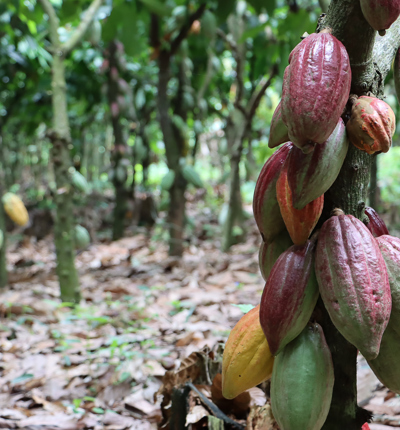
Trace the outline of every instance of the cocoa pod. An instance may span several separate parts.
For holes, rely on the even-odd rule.
[[[365,358],[372,359],[378,355],[381,338],[389,320],[391,309],[391,296],[387,270],[377,242],[364,224],[359,220],[351,215],[341,215],[330,217],[323,225],[319,233],[315,264],[315,269],[321,296],[332,321],[340,333],[351,343],[358,348]]]
[[[283,164],[292,145],[289,141],[278,149],[267,161],[264,165],[261,171],[256,184],[253,200],[253,211],[256,222],[264,241],[271,242],[279,233],[285,229],[285,225],[282,218],[278,202],[276,196],[276,183]]]
[[[320,145],[317,145],[313,152],[309,154],[304,154],[298,147],[293,147],[290,152],[287,159],[288,167],[288,181],[292,193],[293,207],[297,209],[302,209],[309,203],[321,196],[330,188],[338,176],[346,156],[349,145],[343,120],[340,117],[337,126],[327,141]]]
[[[277,147],[281,144],[289,141],[288,130],[282,119],[281,108],[281,102],[280,102],[274,112],[271,122],[270,127],[270,131],[268,145],[271,148]]]
[[[20,226],[25,226],[29,221],[29,215],[27,210],[23,202],[20,197],[13,193],[8,192],[3,195],[2,200],[3,206],[5,211],[11,220],[15,223]]]
[[[380,35],[384,35],[386,30],[394,23],[400,14],[400,0],[360,0],[361,9],[366,20],[369,24],[374,30],[379,31]]]
[[[384,235],[389,235],[389,232],[386,225],[383,220],[373,208],[367,206],[365,209],[365,213],[369,220],[369,224],[368,222],[367,227],[373,235],[374,237],[378,237]]]
[[[389,235],[384,235],[376,238],[380,250],[386,265],[391,292],[392,302],[391,320],[393,323],[393,328],[400,334],[400,239]]]
[[[351,71],[349,58],[346,50],[342,43],[329,33],[316,33],[308,36],[290,53],[290,63],[284,74],[282,93],[282,119],[288,129],[288,134],[292,143],[305,152],[311,152],[316,143],[323,144],[329,137],[335,128],[349,97],[351,81]]]
[[[396,124],[395,116],[393,111],[389,105],[383,101],[373,97],[362,96],[357,99],[352,107],[351,116],[346,125],[349,140],[353,145],[369,154],[373,154],[376,152],[388,152],[392,143],[392,137],[394,133]]]
[[[313,430],[320,430],[326,420],[331,404],[334,381],[334,371],[331,354],[321,327],[316,323],[306,327],[300,335],[285,347],[281,353],[276,357],[273,370],[271,384],[271,404],[273,414],[281,429],[288,430],[298,430],[302,429]]]
[[[293,245],[290,237],[287,231],[283,230],[272,242],[262,242],[259,253],[259,264],[260,270],[264,280],[267,280],[273,266],[281,254]]]
[[[282,217],[286,227],[292,240],[295,245],[301,245],[305,243],[316,225],[322,212],[324,200],[324,195],[322,195],[299,210],[294,208],[292,202],[292,194],[288,180],[288,164],[285,162],[282,168],[276,184],[276,194]]]
[[[271,352],[274,356],[279,354],[285,346],[299,335],[307,324],[315,307],[319,295],[318,286],[315,276],[313,264],[315,241],[308,240],[303,246],[292,246],[280,256],[274,265],[264,287],[260,305],[260,323],[268,342]]]
[[[223,355],[222,370],[222,390],[223,396],[227,399],[232,399],[236,397],[244,391],[257,385],[267,379],[271,377],[274,359],[269,349],[268,343],[261,328],[259,320],[259,310],[260,306],[258,305],[242,317],[232,330],[226,343]]]
[[[400,395],[400,362],[399,358],[400,354],[400,334],[395,329],[395,324],[393,323],[391,318],[382,338],[379,354],[375,359],[367,360],[369,365],[377,377],[387,388]]]
[[[364,423],[361,429],[362,430],[370,430],[370,428],[368,424],[369,423],[365,423],[365,425]]]

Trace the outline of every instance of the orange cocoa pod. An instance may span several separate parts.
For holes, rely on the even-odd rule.
[[[271,377],[274,359],[271,353],[266,339],[260,324],[259,317],[259,310],[260,306],[258,305],[240,319],[231,332],[225,346],[222,365],[222,393],[225,398],[229,399],[233,399],[243,392],[257,385]]]
[[[276,184],[276,190],[277,198],[281,213],[283,219],[290,236],[295,245],[301,245],[305,244],[310,235],[317,223],[321,215],[324,202],[324,195],[322,195],[305,206],[301,210],[293,208],[292,195],[288,180],[288,164],[285,162]]]

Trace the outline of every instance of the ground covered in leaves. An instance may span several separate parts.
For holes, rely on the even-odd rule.
[[[173,388],[192,379],[196,389],[187,388],[190,409],[185,419],[192,429],[206,428],[214,421],[212,405],[217,404],[229,417],[248,429],[275,429],[264,392],[258,387],[235,403],[225,403],[220,395],[218,373],[221,361],[220,343],[225,341],[230,330],[243,314],[238,304],[258,304],[263,284],[258,268],[259,237],[254,226],[250,226],[250,232],[245,243],[234,246],[229,254],[221,253],[218,243],[210,239],[192,241],[181,260],[168,257],[166,245],[145,232],[111,243],[94,243],[76,257],[82,286],[83,300],[74,310],[60,302],[55,270],[55,259],[51,236],[39,242],[27,238],[10,245],[8,255],[11,286],[1,294],[0,369],[0,429],[99,429],[114,430],[133,429],[148,430],[163,426],[171,415],[170,404]],[[359,367],[359,403],[376,415],[370,430],[400,427],[400,398],[381,386],[361,357]]]

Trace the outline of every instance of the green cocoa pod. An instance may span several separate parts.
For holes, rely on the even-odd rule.
[[[87,230],[87,229],[80,225],[76,225],[74,230],[74,234],[75,248],[77,249],[86,248],[90,243],[90,236]]]
[[[293,243],[288,233],[285,229],[270,243],[266,242],[262,242],[259,253],[259,262],[260,270],[264,280],[267,280],[273,266],[281,254],[287,250]]]
[[[79,172],[74,169],[73,170],[71,174],[71,182],[75,189],[83,193],[86,193],[88,189],[88,184],[86,178]]]
[[[399,358],[400,354],[400,335],[396,320],[391,318],[382,338],[379,355],[374,360],[367,360],[369,365],[377,377],[387,388],[400,395],[400,362]]]
[[[288,430],[320,430],[326,420],[330,407],[334,382],[334,372],[331,354],[323,333],[321,326],[315,323],[306,327],[297,338],[287,345],[275,359],[272,376],[271,387],[271,403],[273,414],[281,429]]]
[[[167,191],[171,188],[174,182],[175,178],[175,173],[173,170],[169,170],[163,178],[162,177],[161,184],[161,189]]]
[[[270,131],[268,145],[271,148],[277,147],[281,144],[289,141],[288,130],[282,119],[281,110],[281,101],[277,107],[273,115],[270,126]]]

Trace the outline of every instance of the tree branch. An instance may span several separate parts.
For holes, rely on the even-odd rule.
[[[187,36],[192,25],[194,21],[198,20],[203,14],[206,8],[206,4],[204,1],[194,13],[189,16],[188,20],[182,27],[180,31],[176,37],[172,40],[171,44],[170,55],[174,55],[182,42]]]
[[[269,78],[264,80],[260,89],[258,92],[254,92],[249,102],[249,107],[247,111],[247,121],[251,124],[253,118],[258,107],[265,92],[270,85],[273,79],[278,73],[278,65],[274,64],[271,71]]]
[[[58,48],[60,44],[59,38],[58,34],[59,20],[56,14],[55,10],[53,6],[49,0],[39,0],[45,13],[48,15],[49,19],[49,25],[50,27],[49,32],[51,44],[53,45],[53,48]]]
[[[62,50],[65,56],[73,50],[80,41],[88,29],[96,13],[103,1],[104,0],[93,0],[90,6],[86,11],[82,20],[78,26],[73,32],[70,38],[66,42],[61,45]]]
[[[203,81],[202,84],[197,93],[197,103],[204,98],[205,91],[206,91],[211,81],[214,74],[213,65],[213,59],[215,55],[211,46],[208,50],[208,59],[206,73]]]

